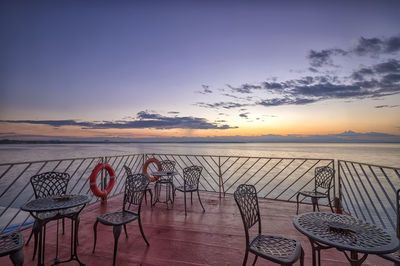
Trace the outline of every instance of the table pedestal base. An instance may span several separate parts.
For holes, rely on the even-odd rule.
[[[167,209],[169,208],[168,203],[172,203],[171,204],[173,207],[174,199],[174,186],[172,182],[172,180],[159,180],[161,181],[157,181],[155,185],[155,199],[153,205],[153,206],[157,203],[163,203],[167,205]],[[161,189],[164,185],[165,189],[165,199],[163,202],[161,199]]]

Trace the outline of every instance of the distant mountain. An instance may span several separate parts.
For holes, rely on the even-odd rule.
[[[182,143],[205,142],[217,142],[221,143],[236,142],[240,143],[253,142],[288,142],[311,143],[396,143],[400,143],[400,135],[395,135],[377,132],[359,133],[351,131],[346,131],[338,134],[314,135],[304,135],[298,134],[280,135],[272,134],[256,136],[228,136],[206,137],[178,137],[156,138],[130,138],[108,137],[96,137],[82,138],[63,136],[64,137],[57,136],[31,135],[0,135],[0,144],[27,143],[110,143],[133,142],[178,142]]]

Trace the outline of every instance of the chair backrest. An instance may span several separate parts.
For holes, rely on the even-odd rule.
[[[33,188],[36,199],[41,198],[52,196],[57,196],[66,194],[67,190],[68,183],[70,179],[70,175],[68,173],[60,172],[47,172],[32,176],[30,180],[31,184]]]
[[[160,164],[163,171],[166,171],[171,172],[175,171],[175,166],[176,162],[175,161],[167,160],[162,160],[164,161],[160,161]]]
[[[334,173],[335,173],[334,169],[328,166],[324,166],[320,167],[316,167],[315,170],[315,189],[317,189],[319,187],[325,189],[330,189],[332,181],[334,177]]]
[[[144,174],[138,173],[139,174],[128,175],[125,182],[125,188],[123,206],[124,211],[126,208],[126,204],[129,204],[129,208],[131,204],[141,206],[142,200],[146,189],[150,181]]]
[[[127,175],[127,176],[132,175],[132,173],[131,168],[130,168],[126,165],[123,166]]]
[[[198,188],[200,176],[201,176],[202,167],[200,166],[192,165],[194,166],[190,166],[183,169],[183,172],[184,186],[193,186],[197,188]]]
[[[252,185],[244,184],[240,184],[234,193],[234,197],[237,204],[239,208],[246,234],[246,238],[248,243],[248,230],[252,227],[258,222],[259,226],[259,233],[261,233],[261,227],[259,207],[258,202],[257,193],[255,187]]]

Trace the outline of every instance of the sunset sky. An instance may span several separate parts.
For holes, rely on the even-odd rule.
[[[65,137],[111,137],[134,138],[161,137],[253,136],[272,134],[337,134],[349,130],[361,133],[374,132],[400,135],[400,1],[143,1],[141,3],[130,1],[4,1],[0,5],[0,139],[8,138],[35,139],[45,136],[59,139]]]

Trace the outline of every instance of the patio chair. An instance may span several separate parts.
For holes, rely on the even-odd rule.
[[[296,214],[298,214],[299,206],[299,197],[302,196],[307,197],[311,197],[313,208],[314,213],[317,207],[319,212],[318,200],[324,198],[328,198],[328,203],[332,212],[334,212],[330,196],[330,191],[334,177],[334,173],[335,173],[334,169],[328,166],[321,167],[315,167],[314,186],[314,191],[299,191],[296,198],[297,204],[297,209]],[[317,190],[319,189],[324,191],[322,192]]]
[[[146,238],[142,227],[141,218],[141,206],[144,194],[146,190],[149,183],[149,179],[145,175],[141,174],[134,174],[128,176],[125,183],[125,189],[123,201],[122,211],[118,211],[116,212],[103,214],[98,216],[93,226],[94,234],[94,245],[92,253],[96,252],[95,251],[97,238],[97,226],[99,222],[104,225],[109,226],[113,226],[114,242],[113,265],[115,265],[118,244],[118,240],[121,232],[121,228],[123,225],[126,237],[128,237],[126,226],[129,223],[133,221],[138,220],[139,228],[142,236],[148,247],[149,243]],[[129,209],[132,204],[138,206],[137,212],[130,211]]]
[[[399,266],[400,264],[400,249],[399,249],[394,252],[393,253],[380,255],[382,257],[390,261],[394,262],[394,264],[395,266]],[[400,238],[400,188],[398,191],[397,189],[396,200],[397,210],[397,214],[396,233],[398,238]]]
[[[300,264],[304,266],[304,252],[299,241],[278,236],[265,235],[261,234],[262,230],[261,225],[261,220],[256,190],[253,185],[241,184],[234,193],[234,197],[240,211],[244,227],[246,240],[246,247],[245,256],[243,262],[243,266],[245,266],[247,262],[249,252],[253,253],[255,257],[253,264],[254,266],[259,256],[263,258],[282,265],[291,265],[297,261],[300,257]],[[251,240],[249,240],[249,230],[258,223],[258,234]]]
[[[54,196],[58,196],[65,195],[67,191],[68,184],[71,176],[67,173],[61,172],[46,172],[32,176],[30,180],[34,193],[36,199],[44,198]],[[61,213],[57,211],[50,212],[42,212],[36,214],[39,219],[35,219],[32,229],[31,233],[25,245],[28,245],[33,234],[34,236],[34,249],[33,256],[32,260],[34,260],[36,254],[38,241],[38,237],[41,226],[45,226],[47,222],[51,221],[55,216]],[[64,235],[65,227],[65,223],[64,218],[67,217],[69,213],[74,213],[74,208],[70,210],[69,209],[62,211],[63,217],[62,216],[63,233]],[[58,221],[59,217],[57,220],[57,233],[58,231]]]
[[[18,231],[13,231],[15,232],[12,232],[0,235],[0,257],[6,256],[9,255],[13,265],[18,266],[22,266],[24,262],[24,256],[22,248],[23,248],[24,242],[22,234]]]
[[[152,189],[151,187],[147,187],[146,192],[144,195],[146,204],[147,204],[147,196],[146,198],[147,192],[149,193],[151,198],[150,199],[150,204],[152,207],[153,197]],[[124,164],[124,168],[126,172],[127,176],[133,175],[132,171],[130,170],[132,169],[125,165]]]
[[[204,213],[205,210],[201,201],[201,200],[199,192],[199,182],[201,174],[202,168],[201,166],[190,166],[183,169],[183,186],[179,186],[175,187],[174,194],[175,196],[176,190],[180,191],[184,193],[184,202],[185,216],[187,215],[186,204],[186,193],[190,192],[191,196],[191,202],[193,205],[193,192],[197,192],[198,198]]]

